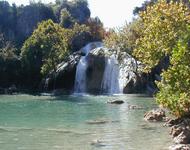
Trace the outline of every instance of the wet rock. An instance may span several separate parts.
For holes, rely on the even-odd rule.
[[[176,145],[171,146],[170,145],[169,150],[190,150],[190,145],[182,144],[178,144]]]
[[[175,125],[179,124],[184,120],[180,119],[173,119],[169,118],[171,119],[168,118],[166,124],[165,122],[164,126],[169,127],[171,127]]]
[[[186,128],[185,129],[181,128],[180,129],[179,128],[176,129],[179,129],[179,130],[178,130],[174,133],[178,134],[178,133],[180,134],[175,137],[174,138],[174,142],[177,144],[190,144],[190,130]]]
[[[143,109],[143,107],[136,105],[128,105],[128,108],[131,109]]]
[[[185,126],[179,125],[176,125],[172,126],[170,133],[171,136],[172,134],[172,137],[176,137],[177,136],[184,130],[185,130]]]
[[[106,103],[113,104],[118,104],[119,105],[124,103],[124,101],[122,100],[111,100]]]
[[[152,110],[148,112],[144,115],[144,119],[148,121],[164,121],[165,117],[166,117],[165,112],[164,110],[160,109],[156,109]]]

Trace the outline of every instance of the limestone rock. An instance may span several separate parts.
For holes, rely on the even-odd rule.
[[[166,117],[165,112],[164,110],[160,109],[156,109],[152,110],[148,112],[144,115],[144,119],[148,121],[164,121],[165,117]]]
[[[190,150],[190,145],[180,144],[176,145],[174,145],[169,147],[169,150]]]
[[[177,144],[190,144],[190,130],[186,128],[181,130],[180,128],[177,132],[177,133],[181,133],[175,137],[174,138],[174,142]]]

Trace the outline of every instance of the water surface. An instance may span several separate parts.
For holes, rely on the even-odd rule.
[[[146,111],[156,107],[154,100],[152,98],[142,97],[134,95],[110,96],[64,96],[60,97],[42,96],[19,95],[11,96],[5,95],[0,97],[0,149],[5,150],[82,150],[157,150],[162,150],[167,149],[169,145],[171,145],[168,128],[163,128],[161,123],[148,123],[143,120],[143,116]],[[120,99],[126,102],[122,105],[115,105],[107,104],[106,101],[113,99]],[[129,110],[128,105],[137,105],[143,107],[143,109]]]

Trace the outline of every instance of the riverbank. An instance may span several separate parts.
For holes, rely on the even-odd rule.
[[[163,126],[166,127],[170,127],[170,131],[169,133],[173,140],[173,145],[169,147],[169,150],[190,150],[190,118],[170,118],[166,116],[166,112],[162,109],[155,109],[150,111],[146,113],[145,112],[144,118],[146,121],[153,122],[163,122]]]

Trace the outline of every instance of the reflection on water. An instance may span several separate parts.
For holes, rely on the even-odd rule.
[[[8,96],[0,96],[0,149],[5,150],[46,150],[44,149],[53,150],[129,150],[158,150],[167,149],[169,145],[171,145],[168,133],[168,129],[161,127],[163,125],[159,123],[148,123],[143,120],[144,112],[156,106],[155,105],[154,101],[150,98],[133,95],[102,96],[65,96],[56,98],[49,96],[32,96],[26,95]],[[112,105],[105,102],[111,99],[118,99],[126,101],[123,105]],[[128,105],[136,105],[141,107],[144,109],[129,109]]]

